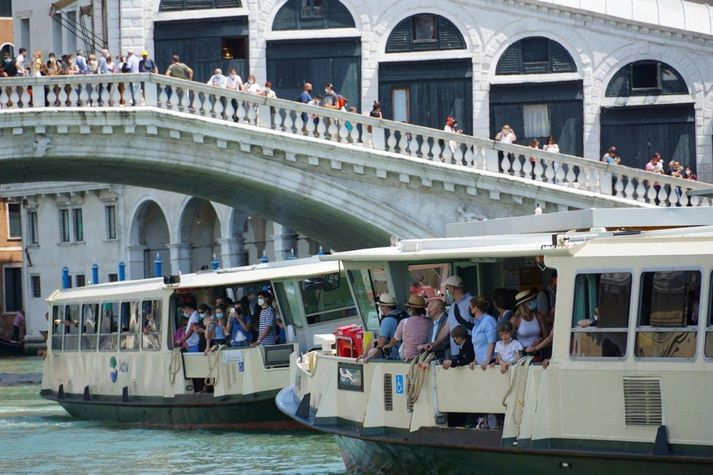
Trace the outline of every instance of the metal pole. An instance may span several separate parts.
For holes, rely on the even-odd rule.
[[[95,260],[92,266],[92,281],[94,285],[99,284],[99,267]]]
[[[126,280],[126,264],[122,261],[121,260],[118,264],[118,281],[122,281]]]
[[[69,270],[67,266],[62,267],[62,278],[63,288],[66,289],[70,288],[71,284],[69,273]]]
[[[154,277],[158,277],[162,276],[162,261],[160,257],[159,253],[156,254],[156,258],[154,261]]]

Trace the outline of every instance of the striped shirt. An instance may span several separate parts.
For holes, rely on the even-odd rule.
[[[259,317],[259,335],[262,335],[266,328],[270,328],[261,342],[262,345],[271,345],[275,344],[276,328],[276,317],[275,310],[270,306],[269,306],[261,310]]]

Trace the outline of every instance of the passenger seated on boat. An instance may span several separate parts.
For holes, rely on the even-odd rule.
[[[498,325],[498,334],[500,338],[496,343],[495,349],[497,364],[500,365],[500,372],[504,374],[507,372],[510,365],[517,362],[520,358],[522,353],[523,347],[517,340],[513,338],[514,332],[513,326],[509,321],[505,320]]]
[[[181,319],[179,326],[176,330],[174,334],[174,347],[175,347],[187,349],[187,344],[183,338],[186,333],[186,327],[189,319],[184,316]]]
[[[225,309],[222,307],[216,307],[215,312],[206,331],[206,347],[205,352],[206,354],[210,352],[219,345],[225,345],[226,341],[225,313]]]
[[[446,370],[450,368],[469,365],[475,359],[475,355],[472,341],[469,337],[467,330],[461,326],[456,326],[451,332],[451,337],[457,344],[459,348],[458,354],[454,358],[443,360],[442,367]]]
[[[237,303],[230,312],[230,316],[227,327],[226,332],[230,337],[230,347],[248,347],[252,341],[252,334],[251,330],[252,318],[250,315],[246,315],[243,305],[241,303]]]
[[[369,350],[363,360],[365,363],[374,358],[395,359],[399,359],[399,348],[400,344],[384,348],[392,339],[395,334],[399,323],[404,317],[404,312],[398,309],[396,300],[389,292],[384,292],[379,297],[376,303],[379,310],[380,325],[379,336],[375,343],[375,347]]]
[[[401,343],[400,350],[400,358],[405,361],[410,360],[419,354],[419,346],[426,342],[432,326],[430,320],[426,315],[425,309],[427,305],[423,296],[411,295],[406,305],[409,317],[400,321],[393,337],[383,348],[385,351]]]
[[[183,306],[184,316],[188,317],[188,327],[181,343],[181,344],[186,343],[188,352],[200,352],[200,334],[203,330],[199,326],[201,318],[199,314],[195,309],[192,304],[188,303]]]

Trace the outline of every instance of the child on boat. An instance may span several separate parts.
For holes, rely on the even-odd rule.
[[[458,324],[451,332],[451,336],[459,348],[459,352],[455,359],[448,359],[442,362],[442,367],[446,370],[453,367],[462,366],[466,366],[475,360],[475,354],[471,338],[470,338],[466,329]]]
[[[523,348],[519,341],[513,337],[514,333],[512,322],[505,320],[498,325],[498,332],[500,340],[496,342],[495,350],[497,362],[500,367],[500,372],[504,374],[508,371],[509,366],[519,360],[522,354]]]

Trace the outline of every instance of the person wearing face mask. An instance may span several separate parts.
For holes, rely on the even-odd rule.
[[[529,290],[523,290],[516,295],[515,313],[510,320],[516,333],[516,338],[525,349],[534,346],[542,340],[543,330],[541,321],[536,312],[537,308],[536,295]]]
[[[230,347],[246,347],[250,345],[252,338],[251,326],[252,322],[252,317],[249,315],[245,315],[244,304],[238,302],[231,311],[226,331],[226,334],[230,335]]]
[[[215,307],[215,312],[207,329],[206,334],[206,347],[205,352],[206,354],[213,350],[217,345],[225,345],[226,341],[225,310],[222,306]]]
[[[272,306],[272,296],[267,291],[263,291],[258,294],[257,303],[260,309],[258,337],[253,346],[260,345],[275,345],[276,327],[276,313]]]
[[[449,306],[448,311],[447,324],[442,328],[438,338],[430,347],[438,348],[448,340],[450,341],[450,357],[455,358],[458,354],[459,350],[459,346],[451,336],[452,331],[459,324],[456,318],[456,312],[458,312],[459,316],[470,323],[474,320],[469,311],[469,302],[474,297],[470,293],[465,291],[463,279],[456,275],[452,275],[445,280],[444,284],[446,291],[446,302]]]
[[[187,352],[196,353],[200,352],[199,346],[200,342],[200,334],[202,331],[199,326],[201,318],[199,314],[191,303],[186,303],[183,307],[184,316],[188,319],[187,331],[180,342],[181,346],[185,344],[187,348]]]

